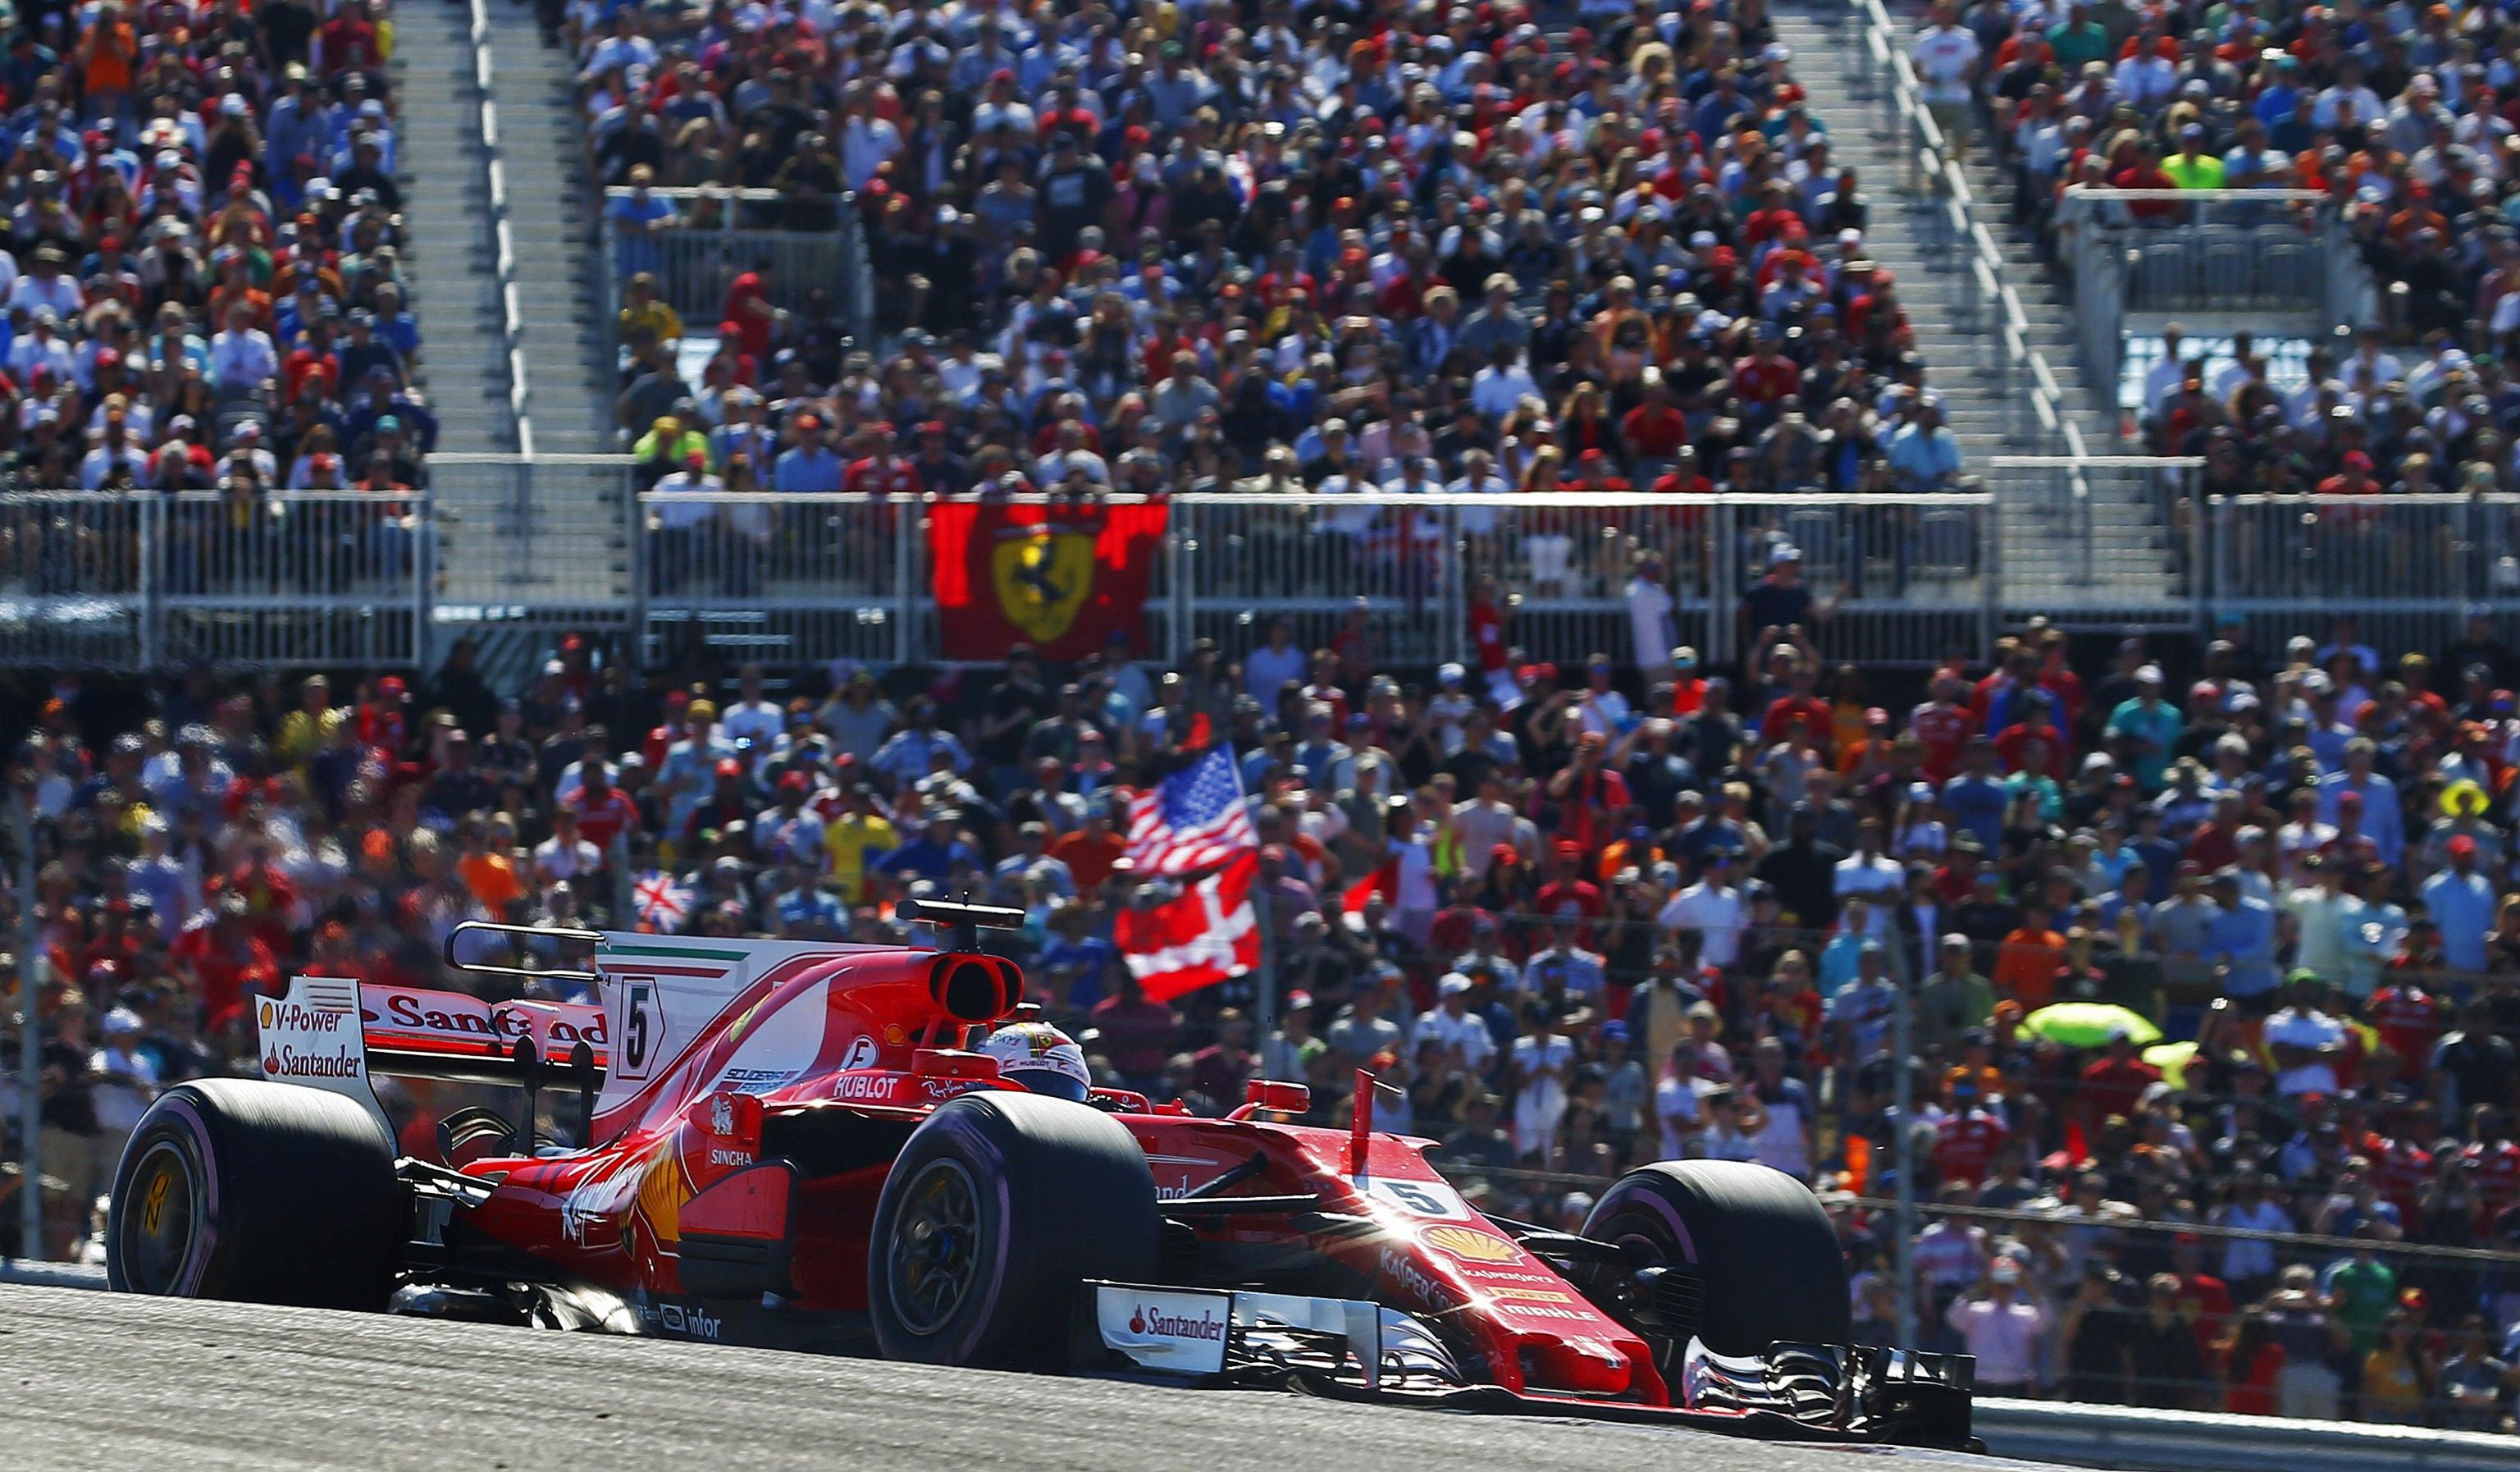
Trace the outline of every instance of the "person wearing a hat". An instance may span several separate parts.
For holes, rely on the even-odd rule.
[[[2348,1028],[2343,1021],[2323,1010],[2324,985],[2318,974],[2298,968],[2289,974],[2287,1003],[2267,1018],[2263,1037],[2276,1068],[2274,1085],[2278,1094],[2289,1097],[2312,1092],[2332,1095],[2338,1087],[2338,1067],[2349,1053]]]
[[[2145,794],[2159,793],[2165,784],[2169,766],[2184,722],[2177,707],[2163,698],[2166,677],[2159,667],[2147,664],[2135,670],[2136,693],[2110,713],[2102,736],[2125,768],[2133,773]]]
[[[2453,833],[2443,846],[2449,865],[2429,876],[2419,889],[2428,913],[2441,932],[2443,957],[2451,968],[2473,976],[2487,971],[2489,960],[2487,942],[2500,901],[2495,885],[2479,863],[2477,839],[2464,833]]]
[[[1991,1398],[2024,1398],[2038,1395],[2038,1359],[2041,1342],[2053,1320],[2048,1308],[2026,1284],[2023,1264],[2006,1255],[1993,1259],[1980,1285],[1953,1302],[1945,1314],[1947,1324],[1960,1338],[1965,1352],[1977,1358],[1974,1393]]]
[[[1484,1075],[1496,1052],[1494,1038],[1485,1019],[1470,1010],[1473,979],[1455,970],[1438,979],[1436,1008],[1418,1015],[1411,1031],[1410,1043],[1419,1049],[1431,1042],[1443,1049],[1448,1067],[1464,1070],[1473,1075]]]

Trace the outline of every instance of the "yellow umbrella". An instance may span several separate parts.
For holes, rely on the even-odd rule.
[[[2158,1042],[2163,1035],[2156,1026],[2137,1012],[2116,1004],[2090,1002],[2063,1002],[2049,1005],[2030,1014],[2023,1023],[2024,1031],[2070,1047],[2094,1048],[2105,1045],[2120,1030],[2138,1046]]]

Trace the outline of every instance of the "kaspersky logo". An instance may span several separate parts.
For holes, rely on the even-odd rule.
[[[1223,1339],[1226,1323],[1212,1312],[1204,1310],[1195,1318],[1183,1314],[1167,1313],[1159,1310],[1139,1304],[1134,1311],[1128,1326],[1132,1334],[1149,1334],[1160,1337],[1197,1341],[1217,1341]]]

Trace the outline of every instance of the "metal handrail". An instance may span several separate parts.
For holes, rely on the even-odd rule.
[[[1337,510],[1382,507],[1410,509],[1472,508],[1548,510],[1635,508],[1675,509],[1738,506],[1843,509],[1852,506],[1916,505],[1942,509],[1992,504],[1996,494],[1988,491],[1886,491],[1854,497],[1826,492],[1726,492],[1692,493],[1611,492],[1562,490],[1542,492],[1461,493],[1451,492],[1186,492],[1164,496],[1114,494],[1095,498],[1092,504],[1138,505],[1160,501],[1176,506],[1269,507]],[[866,492],[648,491],[638,494],[642,505],[900,505],[972,502],[980,497],[921,492],[890,495]],[[1021,504],[1066,504],[1068,498],[1038,494],[985,499]]]
[[[1998,307],[1996,335],[2004,371],[2025,377],[2034,441],[2044,447],[2060,443],[2072,423],[2061,388],[2044,354],[2031,343],[2029,318],[2007,281],[2003,258],[1990,231],[1973,217],[1974,193],[1961,167],[1950,161],[1943,133],[1921,102],[1921,86],[1882,0],[1862,0],[1857,7],[1865,26],[1864,54],[1883,81],[1892,114],[1926,188],[1940,192],[1958,250],[1966,252],[1972,266],[1965,289],[1979,292],[1981,305],[1991,301]]]
[[[523,347],[524,327],[518,286],[518,263],[493,86],[488,12],[485,0],[470,0],[469,36],[473,55],[473,81],[479,93],[478,127],[484,155],[495,274],[499,285],[504,351],[509,378],[508,399],[520,456],[534,456],[535,440],[528,408],[528,382]]]

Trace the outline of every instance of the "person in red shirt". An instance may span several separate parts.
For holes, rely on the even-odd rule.
[[[1658,368],[1648,366],[1642,376],[1644,399],[1621,418],[1620,433],[1631,458],[1659,461],[1673,459],[1688,438],[1688,418],[1672,403],[1672,396]]]
[[[1732,374],[1733,387],[1736,393],[1746,404],[1763,411],[1798,391],[1800,375],[1795,365],[1781,354],[1774,329],[1763,326],[1753,354],[1736,361]]]
[[[879,421],[866,427],[863,439],[870,453],[852,462],[845,472],[844,488],[851,493],[916,495],[922,485],[915,463],[896,454],[893,425]]]
[[[721,322],[732,325],[744,352],[758,361],[767,362],[770,358],[772,335],[779,311],[771,297],[773,265],[764,257],[749,270],[739,274],[730,285],[721,310]]]
[[[2471,1141],[2462,1152],[2478,1197],[2476,1230],[2488,1231],[2495,1217],[2520,1197],[2520,1147],[2505,1137],[2505,1115],[2499,1107],[2480,1103],[2471,1114]]]
[[[608,856],[614,839],[625,833],[635,834],[639,826],[638,809],[628,795],[612,784],[610,765],[600,759],[586,760],[582,767],[582,785],[559,805],[576,814],[580,838]]]
[[[2095,1139],[2103,1122],[2112,1115],[2132,1118],[2144,1091],[2152,1084],[2162,1081],[2162,1071],[2139,1058],[2133,1040],[2122,1027],[2113,1033],[2102,1057],[2084,1070],[2079,1092],[2087,1134]]]
[[[1942,1179],[1961,1181],[1974,1186],[1984,1179],[1995,1157],[2010,1135],[2002,1122],[1980,1105],[1977,1081],[1964,1071],[1956,1071],[1949,1085],[1956,1113],[1937,1127],[1932,1159]]]
[[[2110,174],[2109,181],[2113,188],[2125,190],[2165,191],[2175,190],[2179,185],[2160,167],[2157,150],[2149,144],[2136,143],[2125,162]],[[2128,204],[2126,207],[2131,215],[2140,220],[2161,220],[2181,207],[2176,203],[2147,201]]]
[[[1816,695],[1818,665],[1808,658],[1798,661],[1789,677],[1788,692],[1772,701],[1763,713],[1760,726],[1763,739],[1773,742],[1786,734],[1796,719],[1801,719],[1812,743],[1823,761],[1833,760],[1834,713],[1829,703]]]
[[[1914,708],[1910,716],[1909,729],[1915,736],[1921,753],[1920,772],[1929,780],[1939,785],[1959,772],[1966,748],[1978,725],[1972,713],[1958,703],[1963,683],[1946,672],[1933,678],[1930,701]]]
[[[171,948],[172,956],[190,972],[194,992],[202,1002],[203,1033],[214,1036],[241,1019],[244,1000],[249,994],[276,994],[281,989],[280,967],[270,947],[254,932],[248,917],[249,907],[244,896],[231,891],[220,896],[213,905],[209,921],[185,929]]]
[[[1578,943],[1591,946],[1590,924],[1603,913],[1603,899],[1598,887],[1581,876],[1584,846],[1569,840],[1558,843],[1551,858],[1550,880],[1540,888],[1533,906],[1537,914],[1553,919],[1574,918],[1585,922]]]
[[[2233,1302],[2226,1282],[2204,1270],[2204,1240],[2193,1232],[2180,1232],[2172,1238],[2172,1270],[2179,1280],[2182,1306],[2193,1323],[2201,1348],[2211,1354],[2213,1345],[2225,1337],[2232,1317]]]
[[[2398,1209],[2401,1226],[2409,1233],[2419,1231],[2422,1223],[2421,1205],[2434,1175],[2434,1156],[2417,1141],[2431,1136],[2429,1100],[2408,1111],[2412,1123],[2391,1135],[2366,1134],[2362,1150],[2369,1165],[2369,1176],[2380,1197]]]
[[[2397,1056],[2408,1070],[2418,1070],[2427,1066],[2444,1027],[2442,1002],[2424,988],[2419,977],[2409,974],[2391,974],[2387,984],[2375,990],[2365,1004],[2364,1016],[2377,1033],[2382,1046]]]
[[[1586,851],[1599,846],[1610,836],[1613,817],[1629,805],[1631,798],[1623,776],[1605,763],[1606,737],[1600,731],[1586,731],[1577,739],[1573,760],[1551,777],[1546,790],[1546,801],[1556,807],[1555,830],[1580,856]]]

